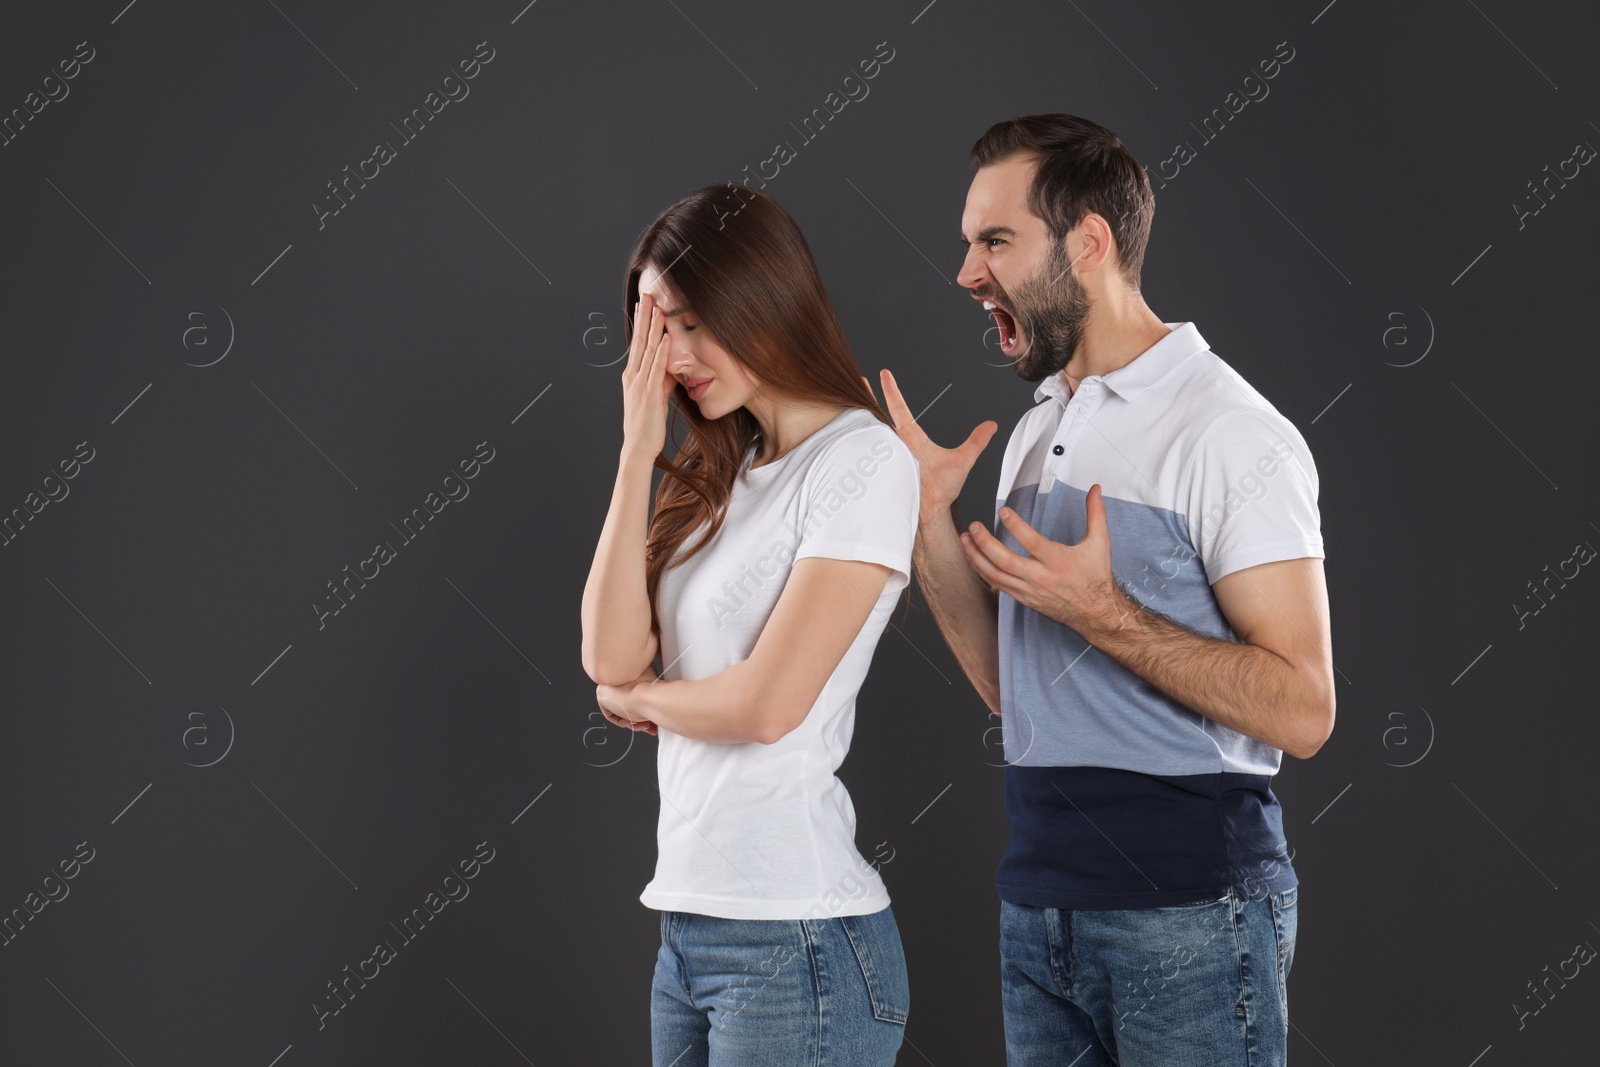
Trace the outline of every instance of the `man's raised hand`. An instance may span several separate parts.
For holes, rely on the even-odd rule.
[[[919,426],[899,391],[891,371],[882,369],[880,379],[889,411],[897,433],[918,460],[920,476],[920,519],[925,520],[948,510],[957,498],[976,459],[998,429],[998,424],[991,419],[979,424],[962,444],[953,449],[942,448],[933,442]]]

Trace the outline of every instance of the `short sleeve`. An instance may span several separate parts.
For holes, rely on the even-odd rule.
[[[885,590],[897,592],[909,584],[912,551],[917,528],[920,490],[919,470],[914,456],[891,428],[880,424],[854,431],[829,444],[811,463],[805,475],[800,535],[793,558],[824,557],[881,563],[894,571]]]
[[[1236,570],[1278,560],[1324,556],[1318,504],[1319,480],[1309,448],[1293,424],[1274,409],[1248,408],[1225,415],[1200,439],[1191,467],[1186,496],[1189,535],[1210,584]]]

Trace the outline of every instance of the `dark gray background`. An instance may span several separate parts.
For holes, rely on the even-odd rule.
[[[1594,657],[1600,579],[1586,568],[1519,631],[1515,605],[1582,542],[1600,546],[1592,307],[1600,178],[1588,166],[1520,229],[1514,203],[1581,141],[1600,146],[1593,9],[1489,0],[1204,5],[1111,3],[640,4],[110,3],[14,7],[0,41],[0,111],[10,113],[85,39],[97,55],[0,155],[6,312],[0,514],[21,506],[84,440],[96,455],[1,553],[6,687],[0,915],[20,907],[81,841],[96,855],[0,952],[0,1060],[29,1064],[644,1063],[658,916],[636,900],[654,864],[654,740],[602,728],[579,658],[579,597],[609,496],[620,435],[621,294],[626,253],[653,215],[699,184],[735,180],[788,140],[798,154],[767,187],[806,233],[865,373],[890,366],[934,439],[952,445],[986,417],[1010,430],[1033,390],[1003,367],[982,313],[954,283],[970,145],[991,122],[1029,112],[1071,110],[1114,128],[1152,171],[1184,141],[1198,153],[1157,195],[1143,292],[1164,320],[1189,321],[1307,436],[1320,474],[1340,713],[1329,744],[1276,778],[1303,890],[1291,995],[1295,1063],[1576,1064],[1591,1055],[1600,981],[1587,967],[1519,1029],[1516,1005],[1580,943],[1600,944]],[[901,924],[915,996],[901,1063],[1001,1064],[994,867],[1005,843],[998,736],[912,587],[863,690],[846,779],[859,812],[858,846],[880,860]],[[497,451],[469,488],[321,631],[311,605],[484,440]],[[320,231],[311,205],[484,40],[496,53],[470,87]],[[319,1032],[311,1006],[484,840],[496,851],[469,888]],[[1283,41],[1295,58],[1210,144],[1193,127]],[[795,125],[885,40],[896,54],[810,144]],[[1003,435],[981,457],[958,510],[989,521]]]

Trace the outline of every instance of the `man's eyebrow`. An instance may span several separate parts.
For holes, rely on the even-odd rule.
[[[994,237],[1016,237],[1015,231],[1009,227],[999,226],[991,226],[981,230],[978,236],[979,243],[984,242]],[[964,233],[959,236],[962,244],[970,244]]]

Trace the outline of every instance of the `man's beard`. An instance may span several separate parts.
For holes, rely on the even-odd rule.
[[[1053,245],[1049,259],[1040,271],[1020,285],[1007,303],[1018,328],[1027,343],[1026,353],[1012,364],[1016,374],[1025,381],[1036,382],[1061,371],[1073,357],[1089,322],[1091,309],[1086,292],[1068,267],[1065,240]]]

